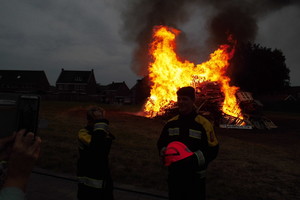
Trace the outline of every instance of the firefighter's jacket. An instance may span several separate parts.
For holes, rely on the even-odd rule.
[[[83,184],[92,188],[104,188],[106,180],[110,179],[109,165],[109,154],[112,142],[114,136],[109,132],[108,123],[107,119],[102,119],[104,120],[97,121],[94,126],[87,126],[79,131],[78,135],[79,149],[79,156],[77,169],[77,173],[78,179],[80,184]]]
[[[219,149],[219,145],[212,125],[207,119],[202,116],[197,114],[196,112],[193,112],[187,116],[182,116],[180,115],[176,116],[167,122],[162,131],[157,143],[158,150],[162,153],[163,151],[169,143],[175,141],[179,141],[185,144],[194,154],[194,155],[179,161],[175,162],[169,166],[169,172],[175,171],[173,172],[177,173],[178,171],[185,172],[195,172],[199,173],[202,172],[205,178],[205,170],[208,166],[209,162],[216,158]]]

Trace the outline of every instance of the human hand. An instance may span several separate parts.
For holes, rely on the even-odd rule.
[[[40,149],[41,141],[40,137],[34,137],[34,134],[30,132],[26,134],[25,130],[19,130],[16,134],[14,143],[9,157],[8,164],[7,179],[4,184],[4,187],[10,187],[8,186],[18,187],[25,191],[26,185],[30,176],[32,170],[36,161],[38,158],[40,153]]]

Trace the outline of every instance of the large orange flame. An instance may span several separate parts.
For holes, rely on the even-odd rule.
[[[176,46],[175,40],[180,31],[171,27],[161,26],[154,27],[153,41],[151,45],[150,52],[153,58],[153,62],[149,64],[149,78],[152,83],[151,87],[150,96],[144,107],[144,110],[149,118],[159,114],[163,114],[165,109],[172,105],[172,102],[176,102],[177,99],[176,92],[180,87],[191,86],[196,82],[211,81],[215,81],[220,84],[221,90],[224,94],[224,101],[222,111],[227,114],[236,117],[240,117],[240,109],[237,103],[235,94],[238,89],[238,87],[229,86],[230,78],[224,75],[229,64],[229,60],[232,56],[234,52],[229,45],[221,45],[219,49],[218,49],[210,55],[210,60],[196,65],[186,60],[181,60],[175,52]]]

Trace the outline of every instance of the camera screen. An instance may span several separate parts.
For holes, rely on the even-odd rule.
[[[39,98],[36,96],[21,96],[18,103],[18,129],[25,129],[29,132],[31,132],[36,133],[37,129],[38,120],[39,104]]]
[[[3,137],[5,137],[13,134],[14,131],[16,131],[16,126],[17,106],[17,101],[15,100],[8,100],[0,99],[0,119],[1,123],[0,130],[0,138]]]

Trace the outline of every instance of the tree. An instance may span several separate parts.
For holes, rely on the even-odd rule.
[[[281,51],[277,49],[273,50],[269,48],[263,47],[258,44],[246,43],[248,44],[241,44],[236,47],[236,51],[234,56],[229,67],[228,74],[232,81],[232,84],[238,86],[243,90],[249,91],[255,93],[253,94],[271,93],[282,90],[289,87],[290,83],[289,70],[285,63],[285,57]]]

